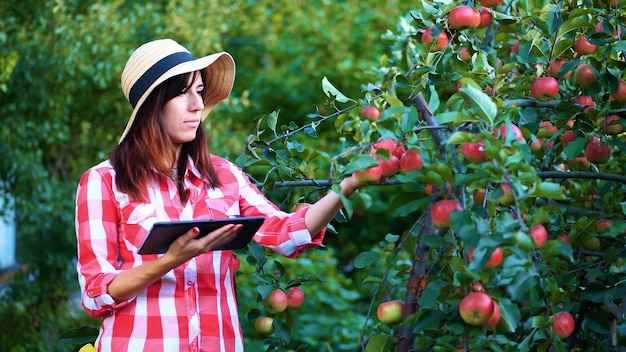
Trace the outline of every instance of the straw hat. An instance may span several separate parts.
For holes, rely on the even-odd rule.
[[[168,39],[162,39],[149,42],[138,47],[129,58],[121,76],[121,82],[123,93],[134,108],[119,142],[123,140],[132,125],[138,110],[155,87],[171,77],[181,74],[202,70],[206,72],[204,107],[202,119],[206,117],[216,104],[228,97],[232,89],[235,76],[235,64],[231,55],[225,52],[220,52],[197,59],[192,56],[188,50],[174,40]]]

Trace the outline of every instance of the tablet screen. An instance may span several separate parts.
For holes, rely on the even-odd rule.
[[[206,220],[175,221],[161,222],[155,223],[137,253],[141,255],[152,254],[162,254],[166,252],[171,244],[179,237],[194,227],[198,227],[200,231],[196,238],[200,238],[221,227],[227,224],[242,224],[243,228],[241,230],[233,240],[221,246],[215,248],[212,250],[232,250],[244,248],[250,241],[264,221],[264,217],[240,217],[236,218],[230,218]]]

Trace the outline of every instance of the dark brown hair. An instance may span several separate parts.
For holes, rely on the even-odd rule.
[[[128,133],[124,138],[110,153],[109,158],[116,173],[116,183],[118,189],[137,201],[146,202],[148,196],[146,187],[149,181],[162,177],[169,178],[171,174],[171,166],[164,161],[175,158],[175,153],[172,141],[162,128],[159,122],[161,110],[169,100],[188,90],[196,75],[200,74],[203,82],[207,81],[203,71],[178,75],[168,79],[154,89],[139,109]],[[211,162],[207,134],[201,124],[197,130],[195,139],[182,145],[181,152],[176,166],[178,174],[176,178],[177,187],[183,204],[187,201],[187,195],[183,187],[183,177],[186,171],[188,156],[192,158],[201,175],[205,176],[213,187],[219,187],[219,181]],[[171,158],[164,158],[165,153],[172,153]]]

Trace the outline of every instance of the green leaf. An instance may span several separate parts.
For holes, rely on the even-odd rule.
[[[560,240],[549,240],[543,244],[540,248],[541,253],[543,253],[546,258],[556,257],[564,259],[570,262],[574,262],[572,246]]]
[[[284,322],[280,319],[274,319],[273,321],[273,325],[275,329],[274,334],[277,337],[285,341],[290,341],[291,339],[291,330],[289,326]]]
[[[338,101],[342,103],[344,103],[350,101],[355,101],[347,97],[332,85],[327,78],[328,77],[324,77],[322,80],[322,88],[327,97],[333,97]]]
[[[389,351],[393,347],[394,343],[394,339],[389,335],[381,334],[377,334],[370,337],[365,348],[365,352],[376,352]]]
[[[447,142],[449,144],[457,145],[462,144],[466,142],[472,142],[475,138],[473,133],[465,132],[461,131],[457,131],[452,134],[449,138]]]
[[[445,246],[448,242],[440,236],[434,235],[426,235],[421,238],[421,243],[422,243],[432,248],[439,248]]]
[[[99,328],[95,326],[81,326],[83,327],[74,328],[66,331],[62,333],[58,339],[60,343],[75,345],[83,345],[89,343],[93,343],[97,337],[99,332]]]
[[[402,102],[402,101],[395,97],[390,95],[389,93],[383,93],[382,95],[385,100],[389,103],[391,107],[400,107],[405,105]]]
[[[432,84],[430,87],[429,85],[430,97],[429,101],[428,103],[428,107],[432,110],[430,111],[435,111],[439,108],[440,102],[438,94],[434,86]]]
[[[570,49],[574,41],[570,39],[564,38],[558,42],[554,45],[552,55],[552,59],[554,59],[558,58],[569,49]]]
[[[275,136],[277,135],[276,132],[276,127],[278,119],[278,112],[274,111],[268,115],[268,127],[273,131]]]
[[[428,197],[415,198],[415,194],[408,194],[404,193],[393,199],[394,200],[392,208],[391,216],[396,217],[404,217],[409,215],[424,208],[428,201]]]
[[[510,283],[507,287],[510,297],[514,300],[518,300],[526,294],[532,286],[534,282],[533,274],[529,272],[523,271],[518,270],[517,274]]]
[[[497,114],[497,108],[495,104],[488,95],[481,90],[471,86],[465,85],[459,91],[463,97],[466,103],[468,103],[481,117],[486,119],[491,125]]]
[[[447,112],[436,114],[434,116],[435,121],[436,120],[438,124],[443,125],[453,122],[458,122],[459,118],[463,117],[464,115],[457,111],[452,111],[454,112]]]
[[[607,314],[602,312],[596,311],[590,311],[585,314],[584,320],[582,324],[583,328],[587,328],[590,330],[599,334],[607,334],[611,332],[611,323],[608,318]]]
[[[582,16],[580,17],[571,18],[566,21],[559,27],[559,31],[557,35],[557,39],[561,40],[561,37],[570,32],[583,28],[587,27],[592,29],[593,25],[589,20],[588,16]]]
[[[559,200],[563,200],[567,199],[560,184],[551,182],[544,181],[540,183],[530,191],[530,195],[534,197],[545,198]]]
[[[579,137],[575,139],[576,140],[570,142],[565,146],[563,150],[566,156],[569,160],[573,160],[573,159],[581,154],[586,145],[586,143],[585,138],[583,138],[579,136]]]
[[[419,306],[424,309],[428,309],[434,307],[437,303],[437,302],[442,290],[443,289],[449,286],[449,283],[443,280],[435,280],[428,283],[428,284],[424,289],[418,301]]]
[[[532,321],[531,326],[535,328],[542,328],[547,327],[550,325],[550,321],[544,316],[540,316],[534,316],[532,319]]]
[[[380,259],[380,254],[376,252],[361,252],[355,259],[355,260],[354,264],[356,268],[363,268],[375,262]]]
[[[499,297],[498,301],[501,311],[501,321],[498,325],[504,327],[506,332],[515,332],[520,322],[521,318],[521,314],[518,305],[512,302],[507,298],[503,297]]]
[[[440,329],[443,325],[444,321],[448,319],[441,311],[437,310],[421,310],[418,318],[414,325],[413,329],[413,333],[417,333],[431,329]]]
[[[349,164],[345,168],[344,172],[349,173],[356,171],[360,171],[364,170],[368,167],[376,165],[379,163],[375,158],[369,155],[357,155],[350,160]]]

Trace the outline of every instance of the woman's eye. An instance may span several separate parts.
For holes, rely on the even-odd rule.
[[[202,90],[198,90],[197,93],[198,95],[203,96],[204,96],[204,92],[205,92],[203,88]]]

